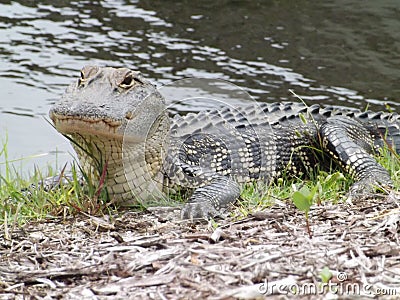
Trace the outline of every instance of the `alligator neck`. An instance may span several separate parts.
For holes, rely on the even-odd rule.
[[[126,179],[125,185],[128,184],[131,194],[134,193],[133,197],[139,201],[163,198],[162,190],[163,184],[163,169],[165,157],[168,152],[170,135],[169,134],[170,122],[167,115],[163,114],[153,123],[144,142],[138,143],[130,143],[128,138],[125,139],[123,145],[122,158],[124,174]],[[125,199],[127,203],[132,203],[132,196],[131,199]]]
[[[86,175],[95,185],[100,186],[100,181],[104,171],[106,175],[104,185],[109,191],[113,198],[123,204],[130,204],[136,202],[134,200],[143,201],[153,198],[160,198],[161,194],[156,191],[162,191],[163,180],[162,171],[164,159],[169,147],[169,119],[167,115],[162,115],[154,122],[149,130],[146,138],[140,142],[137,141],[131,142],[128,135],[123,140],[113,139],[104,139],[104,137],[73,135],[70,136],[74,143],[74,147],[79,159],[83,171]],[[103,145],[101,150],[98,145]]]

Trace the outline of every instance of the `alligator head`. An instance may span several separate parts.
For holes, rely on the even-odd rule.
[[[74,148],[77,153],[83,171],[95,180],[99,180],[102,172],[106,171],[106,186],[110,196],[121,202],[129,203],[136,197],[146,198],[149,189],[148,185],[149,179],[155,179],[161,167],[161,156],[167,146],[163,143],[168,135],[169,122],[165,109],[164,99],[153,85],[138,72],[123,68],[88,66],[82,69],[80,78],[74,81],[66,90],[61,100],[52,107],[49,113],[56,129],[71,140]],[[132,189],[137,194],[132,196]]]

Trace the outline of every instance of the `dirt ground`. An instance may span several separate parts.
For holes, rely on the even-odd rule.
[[[29,223],[20,228],[14,228],[9,224],[2,224],[0,242],[0,299],[261,299],[265,298],[282,299],[300,296],[304,299],[398,299],[400,295],[400,202],[396,194],[385,198],[370,199],[354,204],[326,204],[312,207],[309,218],[312,237],[307,233],[305,215],[289,203],[279,201],[272,207],[241,220],[222,220],[217,227],[211,223],[195,224],[179,220],[179,210],[172,208],[153,208],[144,213],[126,212],[112,218],[83,215],[78,217]],[[333,274],[328,283],[323,283],[320,279],[326,275]]]

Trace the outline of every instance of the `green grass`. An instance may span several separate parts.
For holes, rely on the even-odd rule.
[[[394,189],[399,191],[400,187],[400,155],[395,152],[391,147],[383,147],[385,148],[381,149],[380,154],[376,158],[379,163],[386,169],[390,172],[392,180],[393,180],[394,184]]]
[[[113,211],[113,207],[105,203],[103,196],[95,185],[86,183],[82,185],[79,176],[80,172],[76,164],[72,164],[71,170],[68,174],[69,179],[62,182],[55,182],[55,187],[47,190],[43,188],[38,188],[43,180],[61,174],[50,167],[45,171],[35,170],[33,175],[28,178],[24,178],[14,169],[13,164],[8,160],[7,140],[2,143],[0,150],[0,166],[1,170],[0,179],[0,224],[4,224],[7,226],[21,224],[33,220],[39,220],[72,215],[83,212],[93,214],[107,213]]]
[[[262,210],[276,202],[276,200],[287,201],[292,201],[293,195],[295,191],[299,191],[305,188],[311,190],[316,189],[317,191],[314,201],[317,204],[324,201],[330,201],[334,203],[341,201],[353,181],[351,178],[344,176],[338,171],[331,173],[323,171],[318,171],[305,181],[303,178],[280,179],[268,185],[252,184],[248,185],[243,192],[237,206],[236,214],[239,215],[246,216],[256,211]],[[343,176],[344,180],[338,180],[335,182],[331,182],[331,178],[338,178]]]
[[[0,178],[0,223],[9,228],[19,225],[32,220],[40,220],[75,215],[83,212],[94,215],[113,214],[118,211],[114,206],[107,203],[103,187],[101,183],[96,186],[89,181],[82,185],[79,178],[80,171],[76,164],[72,164],[71,171],[67,181],[50,190],[46,190],[38,187],[43,179],[60,174],[59,172],[50,167],[44,172],[35,171],[31,178],[23,178],[14,168],[9,159],[6,140],[0,145],[0,167],[1,171]],[[310,175],[309,181],[298,178],[287,179],[280,179],[268,185],[256,184],[247,185],[236,205],[236,209],[232,210],[232,215],[239,218],[244,217],[252,213],[266,208],[278,200],[287,201],[292,201],[295,191],[302,191],[305,187],[316,192],[312,205],[325,201],[337,202],[342,200],[353,180],[345,175],[345,180],[335,180],[342,177],[339,172],[328,173],[321,170]],[[389,147],[382,150],[382,154],[376,158],[391,174],[397,191],[400,187],[400,158]],[[142,205],[130,209],[143,210]],[[166,205],[165,202],[158,205]]]
[[[350,176],[337,171],[328,172],[319,170],[314,171],[316,172],[309,174],[309,179],[305,180],[302,178],[280,179],[268,185],[252,184],[248,185],[243,192],[236,208],[233,212],[233,216],[240,217],[246,216],[256,211],[260,211],[273,204],[276,200],[293,201],[293,197],[296,191],[302,191],[304,188],[309,191],[317,191],[310,204],[319,204],[325,201],[336,203],[344,200],[350,187],[355,182]],[[397,191],[400,190],[400,155],[395,152],[390,146],[386,146],[374,157],[382,166],[389,171],[394,184],[393,190]]]

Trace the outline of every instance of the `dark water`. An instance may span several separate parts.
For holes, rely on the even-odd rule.
[[[50,105],[59,98],[65,87],[85,64],[94,64],[129,67],[140,70],[159,85],[188,77],[201,77],[226,80],[245,89],[259,101],[296,100],[289,90],[293,90],[307,102],[333,103],[364,108],[384,109],[387,103],[396,111],[400,102],[400,0],[365,1],[351,0],[297,1],[122,1],[3,1],[0,5],[0,138],[4,140],[8,135],[10,158],[16,158],[43,155],[23,162],[23,170],[35,163],[41,166],[57,160],[59,164],[70,159],[68,143],[54,131],[45,119]],[[191,93],[183,88],[176,93]],[[53,154],[57,150],[62,151],[57,155]]]

